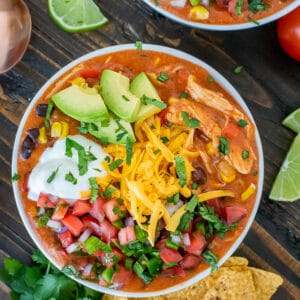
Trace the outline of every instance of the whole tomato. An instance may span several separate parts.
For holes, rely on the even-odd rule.
[[[282,47],[287,54],[295,60],[300,61],[300,6],[294,10],[277,21],[277,33],[278,39]]]

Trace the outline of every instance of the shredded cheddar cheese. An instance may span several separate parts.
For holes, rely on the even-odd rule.
[[[119,167],[111,170],[108,162],[104,161],[103,166],[109,175],[96,179],[102,190],[110,182],[115,189],[114,196],[122,198],[126,207],[139,226],[148,233],[148,240],[153,247],[155,241],[155,237],[159,221],[162,219],[166,225],[166,229],[170,231],[175,231],[185,210],[185,205],[178,209],[174,214],[170,215],[166,208],[167,199],[179,192],[183,197],[188,198],[192,196],[192,173],[194,169],[190,161],[192,159],[200,156],[199,151],[195,151],[187,145],[187,140],[190,139],[190,130],[183,126],[179,126],[172,130],[165,126],[161,126],[161,119],[156,116],[144,120],[136,122],[134,128],[137,141],[133,146],[132,156],[130,165],[126,164],[126,146],[110,144],[104,150],[115,160],[120,159],[123,161]],[[216,190],[203,193],[198,195],[199,202],[208,200],[213,198],[226,196],[233,197],[233,192],[229,190]],[[179,180],[176,168],[175,157],[181,156],[184,166],[184,184]]]

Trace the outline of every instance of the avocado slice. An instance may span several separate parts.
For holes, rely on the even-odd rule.
[[[135,121],[138,112],[141,104],[141,100],[129,91],[130,82],[129,78],[125,76],[120,73],[110,70],[104,70],[101,76],[100,83],[101,89],[101,93],[104,101],[110,110],[120,118],[126,121],[131,122]]]
[[[73,85],[65,89],[52,96],[52,99],[56,105],[62,112],[71,117],[79,121],[84,122],[92,122],[98,120],[108,119],[109,117],[108,111],[105,105],[101,96],[95,88],[85,87],[84,88],[77,85]]]
[[[135,142],[135,136],[132,128],[130,123],[118,118],[118,117],[111,115],[109,120],[92,122],[94,126],[89,126],[89,133],[98,138],[103,142],[118,144],[125,144],[128,137],[132,142]]]
[[[153,99],[155,99],[163,103],[160,98],[157,92],[157,91],[147,76],[144,72],[142,72],[136,76],[132,81],[130,85],[130,91],[136,96],[140,99],[141,98],[145,95],[147,97]],[[147,105],[142,103],[136,117],[136,121],[147,118],[154,114],[159,112],[162,109],[152,104],[147,104]]]

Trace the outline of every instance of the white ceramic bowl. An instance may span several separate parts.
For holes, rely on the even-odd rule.
[[[152,2],[148,0],[142,0],[154,10],[158,12],[168,18],[183,25],[195,28],[207,30],[224,31],[239,30],[251,28],[266,24],[276,20],[287,14],[293,10],[300,5],[300,0],[296,0],[285,7],[281,10],[277,12],[272,15],[258,20],[258,25],[250,21],[245,23],[226,25],[208,24],[204,23],[189,21],[175,15],[167,11],[156,5]]]
[[[18,167],[17,163],[18,159],[19,151],[21,144],[21,136],[23,128],[30,112],[33,108],[38,100],[49,86],[58,78],[67,71],[76,65],[86,60],[99,56],[124,50],[135,49],[134,45],[121,45],[113,46],[98,50],[85,55],[68,64],[49,79],[35,96],[29,105],[22,119],[16,135],[13,151],[12,164],[12,174],[18,173]],[[151,50],[164,53],[187,60],[206,69],[221,86],[232,95],[234,99],[238,102],[254,124],[254,120],[247,106],[241,97],[231,84],[221,75],[218,72],[202,61],[186,53],[170,48],[155,45],[143,44],[143,50]],[[75,280],[93,289],[101,292],[120,296],[135,297],[148,297],[161,295],[177,291],[197,282],[210,274],[210,269],[207,269],[187,281],[163,290],[151,292],[141,292],[135,293],[109,289],[101,286],[97,284],[75,278]],[[256,129],[256,137],[259,159],[259,175],[256,201],[253,210],[245,227],[241,234],[226,254],[218,261],[220,266],[230,257],[243,241],[254,220],[257,211],[259,206],[262,191],[264,174],[264,164],[262,146],[258,131]],[[25,212],[17,182],[13,181],[13,190],[18,210],[22,220],[30,236],[37,246],[50,261],[55,265],[59,267],[53,258],[48,254],[47,250],[40,243],[36,233],[33,229]]]

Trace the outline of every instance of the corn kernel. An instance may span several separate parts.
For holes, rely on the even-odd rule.
[[[210,155],[214,155],[215,153],[215,149],[213,147],[212,142],[210,142],[206,144],[206,149],[208,154]]]
[[[61,122],[62,126],[61,137],[64,138],[62,137],[67,137],[69,133],[69,124],[66,122],[63,121]]]
[[[46,128],[45,127],[41,127],[40,129],[39,127],[39,138],[38,138],[40,143],[43,144],[47,142]]]
[[[51,137],[60,137],[62,132],[62,123],[60,122],[54,122],[51,127]]]
[[[203,6],[199,5],[200,6],[195,6],[191,9],[189,14],[191,19],[195,21],[201,20],[205,20],[208,19],[209,15],[209,11]]]
[[[218,169],[219,169],[222,180],[226,183],[229,183],[235,180],[236,176],[236,172],[230,164],[226,161],[221,161],[218,165]]]
[[[174,97],[171,97],[168,99],[168,103],[169,105],[177,103],[180,101],[179,99]]]
[[[154,65],[160,64],[159,63],[161,59],[159,58],[161,57],[156,57],[154,61]]]
[[[84,84],[85,84],[85,79],[81,77],[77,77],[72,80],[71,81],[72,85],[76,85],[81,86]]]
[[[256,189],[256,185],[252,183],[251,183],[247,189],[241,194],[241,200],[244,201],[248,199],[255,191]]]

